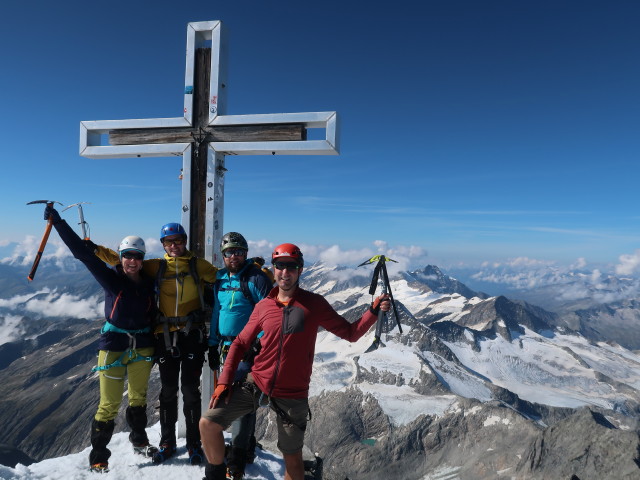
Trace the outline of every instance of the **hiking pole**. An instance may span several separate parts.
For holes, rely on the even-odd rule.
[[[29,281],[33,281],[37,269],[41,259],[42,255],[50,234],[52,228],[53,222],[53,218],[50,216],[47,222],[46,228],[33,264],[30,272],[27,277]],[[28,202],[27,205],[44,203],[51,207],[55,203],[62,205],[62,203],[54,201],[48,200],[38,200],[36,201]]]
[[[382,273],[382,294],[388,294],[392,305],[397,325],[400,333],[403,333],[402,330],[394,298],[393,297],[386,267],[386,261],[391,261],[396,263],[398,262],[383,255],[377,255],[357,266],[359,267],[377,262],[374,271],[369,291],[369,295],[374,295],[377,287],[380,276]],[[380,345],[384,346],[381,340],[382,329],[387,320],[386,312],[380,310],[378,313],[378,319],[376,325],[376,329],[374,341],[370,347],[364,352],[367,353],[377,349]]]
[[[80,202],[67,206],[62,212],[75,206],[78,207],[80,223],[79,221],[79,225],[81,225],[84,240],[89,240],[90,236],[87,233],[87,229],[88,225],[84,218],[83,213],[83,209],[82,204],[88,204],[91,202]]]

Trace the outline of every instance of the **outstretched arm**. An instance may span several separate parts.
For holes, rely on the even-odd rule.
[[[45,220],[51,216],[53,220],[53,225],[62,240],[67,246],[75,258],[82,262],[92,274],[104,289],[115,291],[119,290],[119,285],[116,272],[108,267],[88,248],[84,242],[67,223],[67,222],[61,219],[57,211],[52,207],[45,208]]]

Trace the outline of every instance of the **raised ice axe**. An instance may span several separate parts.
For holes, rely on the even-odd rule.
[[[47,242],[52,228],[53,222],[53,218],[50,216],[47,222],[46,228],[33,264],[30,272],[27,277],[29,281],[33,280]],[[55,202],[61,205],[64,205],[60,202],[49,200],[37,200],[26,203],[27,205],[36,204],[40,204],[44,203],[52,207]]]
[[[62,210],[63,212],[66,210],[76,206],[78,207],[80,223],[79,221],[79,225],[81,225],[84,240],[89,240],[90,236],[87,232],[88,225],[84,218],[83,213],[83,209],[82,204],[90,204],[90,202],[79,202],[68,206]]]
[[[377,255],[357,266],[359,267],[377,262],[374,271],[369,291],[370,296],[375,294],[380,274],[382,272],[382,294],[388,294],[392,305],[397,325],[400,333],[402,333],[402,330],[394,298],[391,289],[386,267],[386,261],[391,261],[396,263],[398,262],[383,255]],[[371,346],[364,352],[367,353],[377,349],[380,345],[384,346],[380,339],[381,339],[383,324],[386,324],[386,312],[379,310],[374,341]]]

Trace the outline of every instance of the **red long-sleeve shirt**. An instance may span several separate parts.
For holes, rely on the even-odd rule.
[[[278,287],[274,287],[268,296],[256,305],[247,324],[234,341],[225,362],[219,383],[229,385],[233,382],[234,374],[241,359],[259,333],[265,332],[260,339],[261,347],[260,353],[256,356],[252,370],[252,375],[258,388],[266,394],[278,398],[307,398],[312,370],[318,328],[322,327],[343,339],[354,342],[361,338],[377,320],[377,315],[369,308],[355,323],[350,323],[336,312],[323,296],[298,288],[295,292],[291,301],[286,306],[277,301]]]

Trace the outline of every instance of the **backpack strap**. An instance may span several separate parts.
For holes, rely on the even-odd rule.
[[[167,268],[167,261],[164,259],[160,259],[159,266],[156,275],[155,283],[156,297],[158,301],[158,305],[159,307],[160,289],[160,285],[161,283]]]
[[[256,270],[255,264],[251,264],[253,265],[243,271],[240,277],[240,287],[241,291],[246,299],[250,302],[252,306],[255,306],[255,300],[254,300],[248,285],[248,278],[251,272]]]
[[[256,303],[250,290],[248,284],[248,280],[250,276],[262,276],[266,278],[271,284],[273,283],[269,278],[265,272],[254,262],[247,268],[241,273],[240,279],[240,288],[242,292],[246,299],[250,302],[253,307]]]
[[[200,284],[200,278],[197,271],[197,262],[198,258],[194,256],[189,259],[189,270],[198,291],[201,306],[201,310],[205,312],[205,303],[203,294],[203,290]]]

